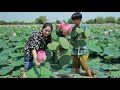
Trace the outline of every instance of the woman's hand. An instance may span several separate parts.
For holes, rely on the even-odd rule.
[[[36,67],[40,68],[41,64],[38,62],[37,62],[36,58],[37,60],[37,54],[36,50],[32,50],[32,53],[34,60]]]
[[[35,64],[37,68],[40,68],[41,66],[41,64],[35,60]]]

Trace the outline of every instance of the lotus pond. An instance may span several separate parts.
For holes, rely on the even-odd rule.
[[[96,77],[99,78],[120,78],[120,25],[112,25],[114,24],[108,25],[109,24],[103,25],[96,25],[92,24],[94,25],[89,25],[91,32],[90,40],[86,43],[88,43],[87,45],[88,49],[89,47],[90,53],[88,61],[90,67],[93,71]],[[24,70],[24,56],[23,51],[25,44],[32,32],[41,29],[41,26],[37,25],[32,25],[30,26],[0,26],[0,78],[22,78],[22,77]],[[28,78],[86,78],[86,76],[82,75],[76,74],[73,72],[71,54],[71,50],[72,46],[68,40],[66,38],[70,36],[64,37],[59,37],[56,33],[57,30],[54,24],[54,29],[52,35],[53,39],[53,43],[52,43],[48,45],[48,49],[46,50],[47,58],[46,62],[44,63],[43,64],[41,68],[34,67],[30,70],[28,72]],[[107,31],[106,35],[105,31]]]

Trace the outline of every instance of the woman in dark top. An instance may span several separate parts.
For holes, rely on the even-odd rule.
[[[45,23],[42,28],[42,30],[34,32],[33,33],[28,40],[25,46],[24,51],[24,63],[25,73],[23,75],[24,79],[26,76],[27,78],[26,71],[30,70],[33,66],[33,59],[37,68],[38,66],[38,69],[41,65],[38,61],[37,63],[36,57],[37,59],[37,52],[40,50],[45,50],[47,48],[47,44],[52,42],[51,34],[53,29],[53,28],[52,24],[48,23]]]

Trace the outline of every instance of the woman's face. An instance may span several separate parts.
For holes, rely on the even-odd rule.
[[[51,34],[51,30],[50,26],[48,26],[42,30],[43,32],[43,36],[46,37],[50,35]]]

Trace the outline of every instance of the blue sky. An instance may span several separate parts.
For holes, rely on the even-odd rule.
[[[30,22],[34,21],[37,17],[42,16],[47,16],[47,19],[51,22],[57,21],[55,20],[57,19],[61,21],[65,19],[66,20],[71,17],[71,15],[75,12],[0,12],[0,20],[9,21],[16,21],[14,20],[21,21]],[[83,16],[82,21],[87,21],[85,20],[93,19],[99,16],[101,16],[105,18],[105,17],[110,16],[114,16],[116,19],[120,17],[120,12],[81,12]]]

